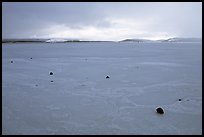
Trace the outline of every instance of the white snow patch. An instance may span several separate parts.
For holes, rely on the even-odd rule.
[[[2,44],[2,134],[48,134],[52,135],[67,134],[115,134],[140,134],[155,135],[160,134],[179,135],[190,134],[202,134],[202,45],[199,43],[136,43],[123,43],[101,42],[82,42],[78,43],[55,43],[50,46],[50,43],[24,43]],[[164,115],[157,114],[155,110],[158,107],[162,107],[165,111]],[[54,72],[52,76],[48,75],[50,71]],[[106,79],[107,74],[110,78]],[[13,63],[9,62],[13,59]]]

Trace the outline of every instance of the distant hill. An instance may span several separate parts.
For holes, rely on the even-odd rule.
[[[2,43],[11,43],[24,42],[44,42],[49,39],[2,39]]]
[[[79,42],[79,40],[65,39],[2,39],[2,43],[20,43],[24,42],[22,43],[29,42],[37,42],[46,43],[44,42],[49,43],[57,43],[62,42],[60,43],[69,42]]]
[[[137,43],[144,42],[154,42],[156,41],[145,39],[126,39],[118,42],[139,42]]]
[[[174,37],[176,38],[171,38],[164,40],[158,40],[161,42],[202,42],[202,39],[200,38],[182,38]]]
[[[200,38],[182,38],[177,37],[173,38],[159,40],[155,40],[143,39],[126,39],[118,42],[132,42],[141,43],[145,43],[160,42],[202,42],[202,39]]]
[[[69,39],[62,39],[55,38],[51,39],[2,39],[2,43],[23,43],[30,42],[37,43],[35,42],[46,43],[61,43],[76,42],[114,42],[112,41],[97,41],[85,40]]]

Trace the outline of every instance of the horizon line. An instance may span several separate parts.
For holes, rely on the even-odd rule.
[[[35,40],[33,39],[46,40],[50,40],[54,39],[59,40],[68,40],[73,41],[75,40],[80,41],[117,41],[132,40],[146,40],[153,41],[166,40],[175,38],[190,39],[188,38],[198,39],[202,39],[202,37],[171,37],[167,38],[155,39],[154,40],[149,38],[126,38],[119,40],[90,40],[86,39],[86,40],[85,39],[69,38],[60,38],[54,37],[56,38],[52,37],[54,38],[2,38],[2,42],[4,40],[15,40],[13,39],[18,40],[33,40],[31,39]]]

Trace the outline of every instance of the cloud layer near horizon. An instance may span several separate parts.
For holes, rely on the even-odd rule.
[[[166,2],[162,3],[158,2],[148,2],[144,3],[140,2],[117,2],[112,3],[98,2],[76,2],[78,3],[70,2],[62,2],[58,3],[46,2],[43,3],[31,2],[8,3],[4,2],[2,12],[3,12],[2,21],[2,29],[3,38],[70,38],[86,40],[119,40],[127,38],[138,38],[159,39],[173,37],[202,37],[202,2],[180,2],[182,3],[174,2]]]

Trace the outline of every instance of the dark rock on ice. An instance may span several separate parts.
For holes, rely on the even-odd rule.
[[[106,79],[109,79],[111,77],[107,76],[106,75]]]
[[[181,101],[181,99],[178,99],[178,101]]]
[[[53,80],[50,81],[53,82]]]
[[[13,63],[13,61],[10,62]]]
[[[50,72],[50,75],[53,75],[53,72]]]
[[[156,109],[156,112],[160,114],[164,114],[164,110],[160,107]]]

